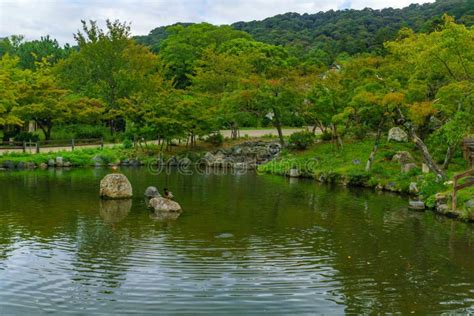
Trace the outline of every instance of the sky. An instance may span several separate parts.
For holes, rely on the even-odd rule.
[[[334,9],[362,9],[366,7],[377,9],[389,7],[399,8],[407,6],[411,3],[419,3],[434,2],[434,0],[0,0],[0,37],[16,34],[24,35],[27,40],[38,39],[42,36],[47,35],[57,39],[61,44],[73,43],[73,35],[81,26],[80,20],[97,20],[100,26],[108,18],[113,20],[117,19],[131,23],[132,35],[144,35],[157,26],[169,25],[178,22],[208,22],[214,24],[230,24],[234,22],[258,20],[287,12],[312,13]]]

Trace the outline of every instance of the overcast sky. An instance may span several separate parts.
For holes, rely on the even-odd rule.
[[[239,21],[260,20],[274,15],[288,12],[311,13],[333,9],[361,9],[367,7],[378,9],[388,7],[404,7],[412,3],[434,2],[434,0],[0,0],[0,37],[16,34],[24,35],[28,39],[36,39],[48,34],[57,39],[61,44],[74,42],[72,35],[79,28],[81,19],[103,21],[108,18],[131,22],[133,35],[144,35],[157,26],[167,25],[179,22],[209,22],[215,24],[228,24]]]

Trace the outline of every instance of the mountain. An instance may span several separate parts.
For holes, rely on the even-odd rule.
[[[361,10],[344,10],[321,12],[314,14],[287,13],[268,18],[261,21],[239,22],[232,24],[235,29],[247,32],[253,36],[256,40],[271,44],[286,46],[297,52],[304,53],[321,50],[333,57],[343,52],[351,54],[380,51],[384,41],[393,39],[402,27],[409,27],[418,32],[428,32],[436,28],[445,13],[455,17],[458,22],[468,25],[474,25],[474,0],[438,0],[434,3],[422,4],[413,4],[407,7],[400,9],[389,8],[380,10],[375,10],[368,8]],[[147,36],[137,36],[136,41],[149,46],[158,52],[160,43],[168,36],[166,26],[153,29]],[[190,23],[177,23],[186,26]]]

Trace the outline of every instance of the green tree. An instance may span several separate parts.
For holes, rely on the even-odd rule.
[[[0,127],[5,131],[22,125],[23,121],[19,116],[12,112],[12,109],[19,105],[20,101],[24,96],[24,92],[28,85],[28,79],[31,75],[31,71],[19,69],[17,66],[19,60],[18,57],[12,57],[7,54],[1,57],[0,62]],[[4,139],[8,136],[4,132]]]
[[[93,98],[97,98],[103,101],[105,105],[104,119],[108,122],[112,133],[117,130],[124,130],[125,126],[124,118],[120,114],[120,103],[122,99],[127,98],[146,88],[149,78],[159,72],[159,62],[158,57],[151,53],[146,47],[136,44],[130,37],[130,27],[125,23],[106,21],[107,31],[101,30],[94,21],[90,21],[89,25],[83,20],[83,32],[78,32],[75,36],[79,50],[72,53],[69,57],[58,64],[58,74],[65,87],[71,89],[74,93]]]
[[[235,30],[228,26],[216,26],[206,23],[201,23],[188,26],[177,25],[167,28],[169,34],[168,38],[161,43],[159,53],[166,67],[166,73],[169,79],[173,80],[177,88],[184,88],[190,85],[190,78],[195,72],[196,63],[201,57],[206,48],[212,48],[217,49],[226,42],[237,38],[250,39],[251,37],[246,33]]]

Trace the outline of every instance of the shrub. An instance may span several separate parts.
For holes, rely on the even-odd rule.
[[[19,132],[14,138],[15,141],[20,142],[28,142],[30,141],[35,142],[39,141],[39,135],[28,132]]]
[[[224,140],[224,138],[222,134],[220,133],[214,133],[216,134],[212,134],[207,137],[206,142],[207,142],[215,146],[220,146],[223,144]]]
[[[320,139],[324,141],[328,141],[332,140],[332,132],[328,130],[327,130],[323,132],[320,137],[322,138]]]
[[[355,171],[350,171],[348,175],[349,184],[353,185],[362,186],[366,185],[368,182],[369,184],[370,176],[368,173],[361,171],[357,171],[353,170]]]
[[[314,143],[315,138],[314,134],[308,131],[303,131],[299,132],[296,132],[290,135],[289,140],[289,145],[293,148],[303,150],[307,148]]]
[[[103,138],[106,133],[106,128],[102,126],[82,125],[78,125],[74,130],[74,134],[75,138],[82,139],[86,139]]]
[[[131,149],[133,146],[133,142],[129,139],[128,138],[124,140],[122,146],[123,144],[123,148],[127,149]]]

